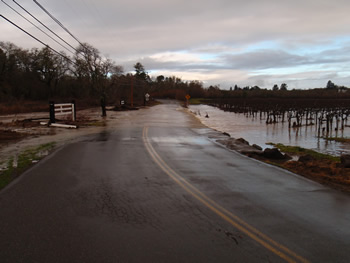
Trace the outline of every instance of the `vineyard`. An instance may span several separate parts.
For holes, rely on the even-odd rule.
[[[314,125],[317,126],[318,136],[321,136],[321,132],[326,135],[333,130],[344,130],[347,126],[347,121],[350,114],[350,98],[336,98],[332,99],[326,98],[257,98],[221,98],[219,99],[213,99],[207,102],[209,105],[217,107],[223,110],[238,113],[242,113],[246,115],[246,117],[257,118],[264,120],[266,124],[270,124],[284,122],[288,122],[288,127],[291,128]]]

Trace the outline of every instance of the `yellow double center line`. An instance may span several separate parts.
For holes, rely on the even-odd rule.
[[[310,262],[286,247],[273,240],[258,230],[224,208],[205,195],[172,169],[167,164],[159,155],[155,150],[152,145],[148,137],[148,127],[144,127],[143,132],[143,141],[146,148],[151,157],[158,166],[172,179],[185,190],[200,202],[216,214],[236,228],[257,242],[264,247],[288,262],[301,262],[305,263]]]

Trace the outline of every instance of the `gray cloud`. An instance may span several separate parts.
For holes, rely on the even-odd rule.
[[[307,65],[318,69],[323,66],[334,73],[343,70],[342,76],[349,74],[349,70],[344,64],[348,62],[350,51],[346,42],[334,47],[334,40],[350,38],[348,31],[350,3],[348,0],[302,0],[286,1],[264,0],[221,0],[213,1],[203,0],[199,1],[169,0],[144,0],[115,1],[105,0],[96,1],[90,0],[37,0],[53,14],[75,35],[82,41],[90,43],[118,63],[130,69],[135,61],[142,61],[149,71],[180,72],[188,73],[197,72],[204,80],[207,75],[208,82],[229,83],[237,80],[249,83],[255,81],[268,84],[274,80],[279,81],[281,77],[273,74],[255,79],[256,71],[263,70],[280,70],[284,68],[296,68]],[[5,22],[0,20],[1,41],[10,41],[20,46],[31,47],[40,45]],[[23,1],[23,5],[75,46],[78,43],[66,34],[31,1]],[[1,3],[2,14],[19,24],[29,31],[38,35],[55,48],[62,49],[40,34]],[[167,61],[157,56],[167,52],[177,54],[183,52],[185,56],[178,56],[179,59]],[[294,76],[300,87],[307,77]],[[275,43],[277,46],[263,46],[265,42]],[[310,71],[309,79],[316,77]],[[319,74],[320,83],[325,81]],[[285,78],[294,81],[289,75]],[[12,5],[12,1],[4,0]],[[319,46],[323,49],[318,51]],[[255,46],[254,50],[249,48]]]
[[[254,69],[252,70],[261,69],[276,68],[291,67],[309,63],[309,59],[303,56],[297,55],[293,55],[283,51],[277,50],[278,51],[272,50],[259,50],[259,51],[241,54],[236,55],[232,55],[223,57],[227,64],[236,69]]]

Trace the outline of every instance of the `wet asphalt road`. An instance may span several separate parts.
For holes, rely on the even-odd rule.
[[[280,169],[255,161],[223,148],[207,138],[218,134],[202,126],[191,116],[183,112],[178,105],[170,103],[131,113],[129,118],[107,127],[102,133],[83,138],[58,150],[28,171],[15,182],[0,193],[0,262],[350,262],[350,196],[332,190]]]

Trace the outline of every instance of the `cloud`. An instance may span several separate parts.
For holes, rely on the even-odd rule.
[[[97,2],[92,0],[37,0],[83,42],[90,43],[104,54],[130,70],[137,61],[141,61],[150,72],[162,72],[205,81],[210,84],[216,81],[224,88],[236,81],[250,85],[255,81],[263,86],[285,79],[297,83],[299,87],[309,87],[308,77],[320,86],[324,81],[323,75],[314,72],[326,72],[335,77],[334,82],[347,80],[349,75],[348,63],[350,55],[349,45],[350,36],[348,32],[350,3],[348,0],[302,0],[286,1],[264,0],[219,0],[215,1],[201,0],[188,1],[180,0],[145,0],[113,1],[101,0]],[[18,30],[4,21],[0,21],[1,41],[9,41],[23,47],[42,46]],[[31,1],[23,1],[22,5],[61,35],[75,47],[79,44],[71,37]],[[62,49],[46,37],[39,33],[0,2],[1,13],[57,49]],[[13,1],[5,0],[5,1],[13,6]]]
[[[233,68],[248,69],[256,70],[256,69],[279,68],[296,66],[304,64],[309,63],[308,58],[298,55],[293,55],[283,51],[279,50],[259,50],[259,51],[241,54],[236,55],[232,55],[223,57],[223,60]]]

